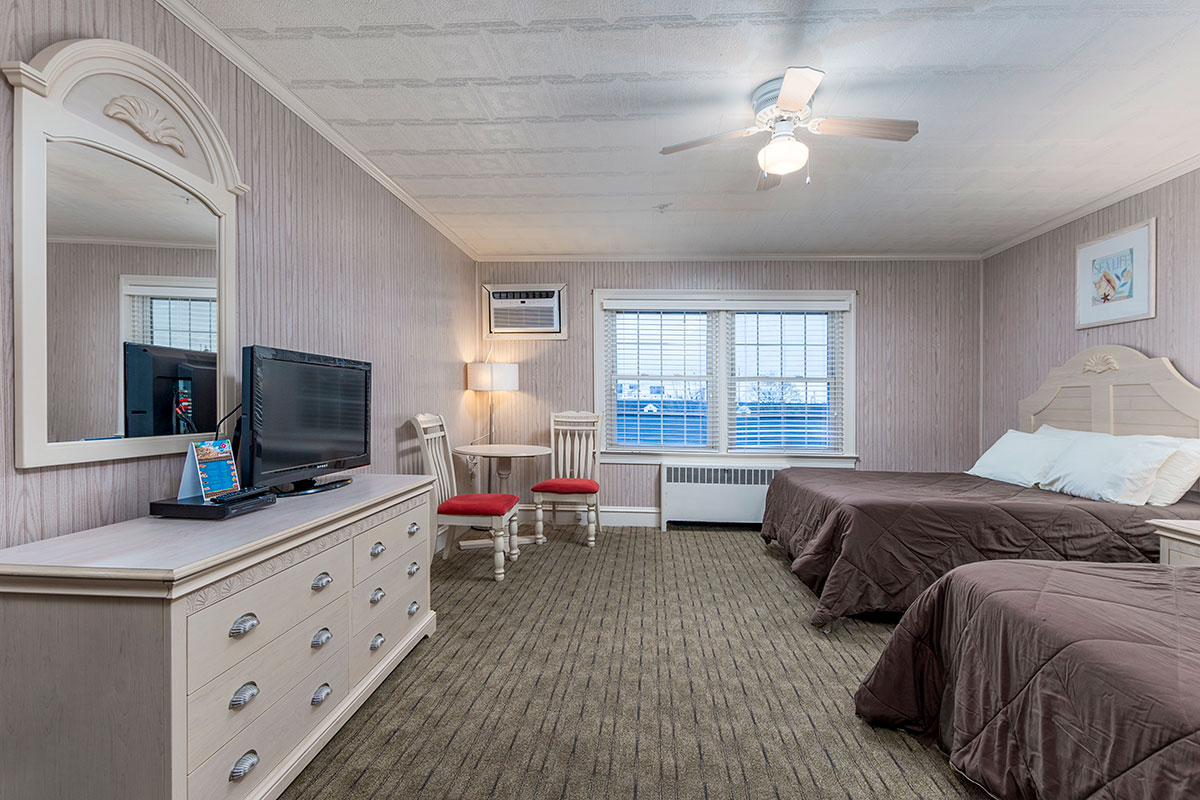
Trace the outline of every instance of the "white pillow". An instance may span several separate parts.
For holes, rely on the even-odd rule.
[[[1147,504],[1157,506],[1173,505],[1200,480],[1200,440],[1196,439],[1156,436],[1146,436],[1138,438],[1167,442],[1178,448],[1163,464],[1156,476]],[[1043,425],[1035,432],[1034,436],[1059,437],[1072,441],[1090,437],[1114,437],[1110,434],[1062,429],[1047,425]]]
[[[1178,439],[1174,441],[1178,449],[1164,463],[1157,473],[1153,488],[1147,501],[1148,505],[1161,506],[1172,505],[1180,500],[1183,496],[1200,478],[1200,440],[1188,439]]]
[[[1068,446],[1056,460],[1041,484],[1042,488],[1087,498],[1131,505],[1144,505],[1150,497],[1159,470],[1178,447],[1168,437],[1099,435],[1074,438],[1047,436],[1046,441],[1069,441]]]
[[[1068,440],[1056,437],[1042,436],[1009,430],[979,458],[968,474],[1031,488],[1043,479],[1060,454],[1071,444]]]

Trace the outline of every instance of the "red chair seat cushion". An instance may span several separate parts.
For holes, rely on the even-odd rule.
[[[437,510],[438,514],[465,516],[503,516],[516,506],[519,501],[519,497],[511,494],[491,493],[483,494],[461,494],[450,498],[440,504]]]
[[[558,478],[540,482],[532,487],[533,492],[561,494],[593,494],[599,492],[599,484],[595,481],[587,479]]]

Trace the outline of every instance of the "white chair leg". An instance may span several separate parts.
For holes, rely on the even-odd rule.
[[[544,533],[543,510],[543,497],[539,494],[535,493],[534,497],[535,509],[535,538],[538,545],[544,544],[546,540]]]
[[[589,502],[587,506],[587,547],[591,548],[595,546],[595,539],[597,523],[597,504],[594,502]]]
[[[520,553],[518,538],[518,523],[516,513],[511,518],[508,525],[509,529],[509,555],[512,561],[516,561],[519,557]]]
[[[505,533],[503,528],[490,530],[493,539],[494,549],[494,568],[493,572],[495,580],[499,582],[504,580],[504,555]]]
[[[455,530],[455,526],[447,526],[446,531],[443,549],[441,555],[442,560],[444,561],[448,560],[451,551],[455,543],[455,539],[454,534]]]

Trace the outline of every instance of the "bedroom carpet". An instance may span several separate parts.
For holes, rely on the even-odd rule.
[[[583,528],[553,527],[544,547],[527,546],[500,585],[490,579],[491,558],[477,551],[454,553],[448,562],[433,561],[431,606],[438,612],[438,631],[414,650],[285,792],[284,800],[343,800],[407,798],[742,798],[985,798],[984,794],[954,773],[944,756],[897,732],[873,729],[854,716],[852,694],[885,643],[891,625],[849,619],[827,635],[809,626],[815,599],[791,573],[782,550],[764,545],[755,529],[683,528],[610,528],[600,533],[593,551],[582,546]]]

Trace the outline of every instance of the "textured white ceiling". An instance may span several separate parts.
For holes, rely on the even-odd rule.
[[[1200,153],[1200,2],[1193,0],[1006,2],[717,1],[495,0],[465,3],[358,0],[192,0],[193,4],[483,257],[535,254],[677,255],[682,254],[979,252]],[[813,65],[828,73],[812,104],[817,115],[918,118],[922,131],[909,144],[812,136],[812,185],[794,175],[770,192],[755,192],[757,136],[663,157],[656,152],[664,145],[752,124],[749,93],[790,65]]]

